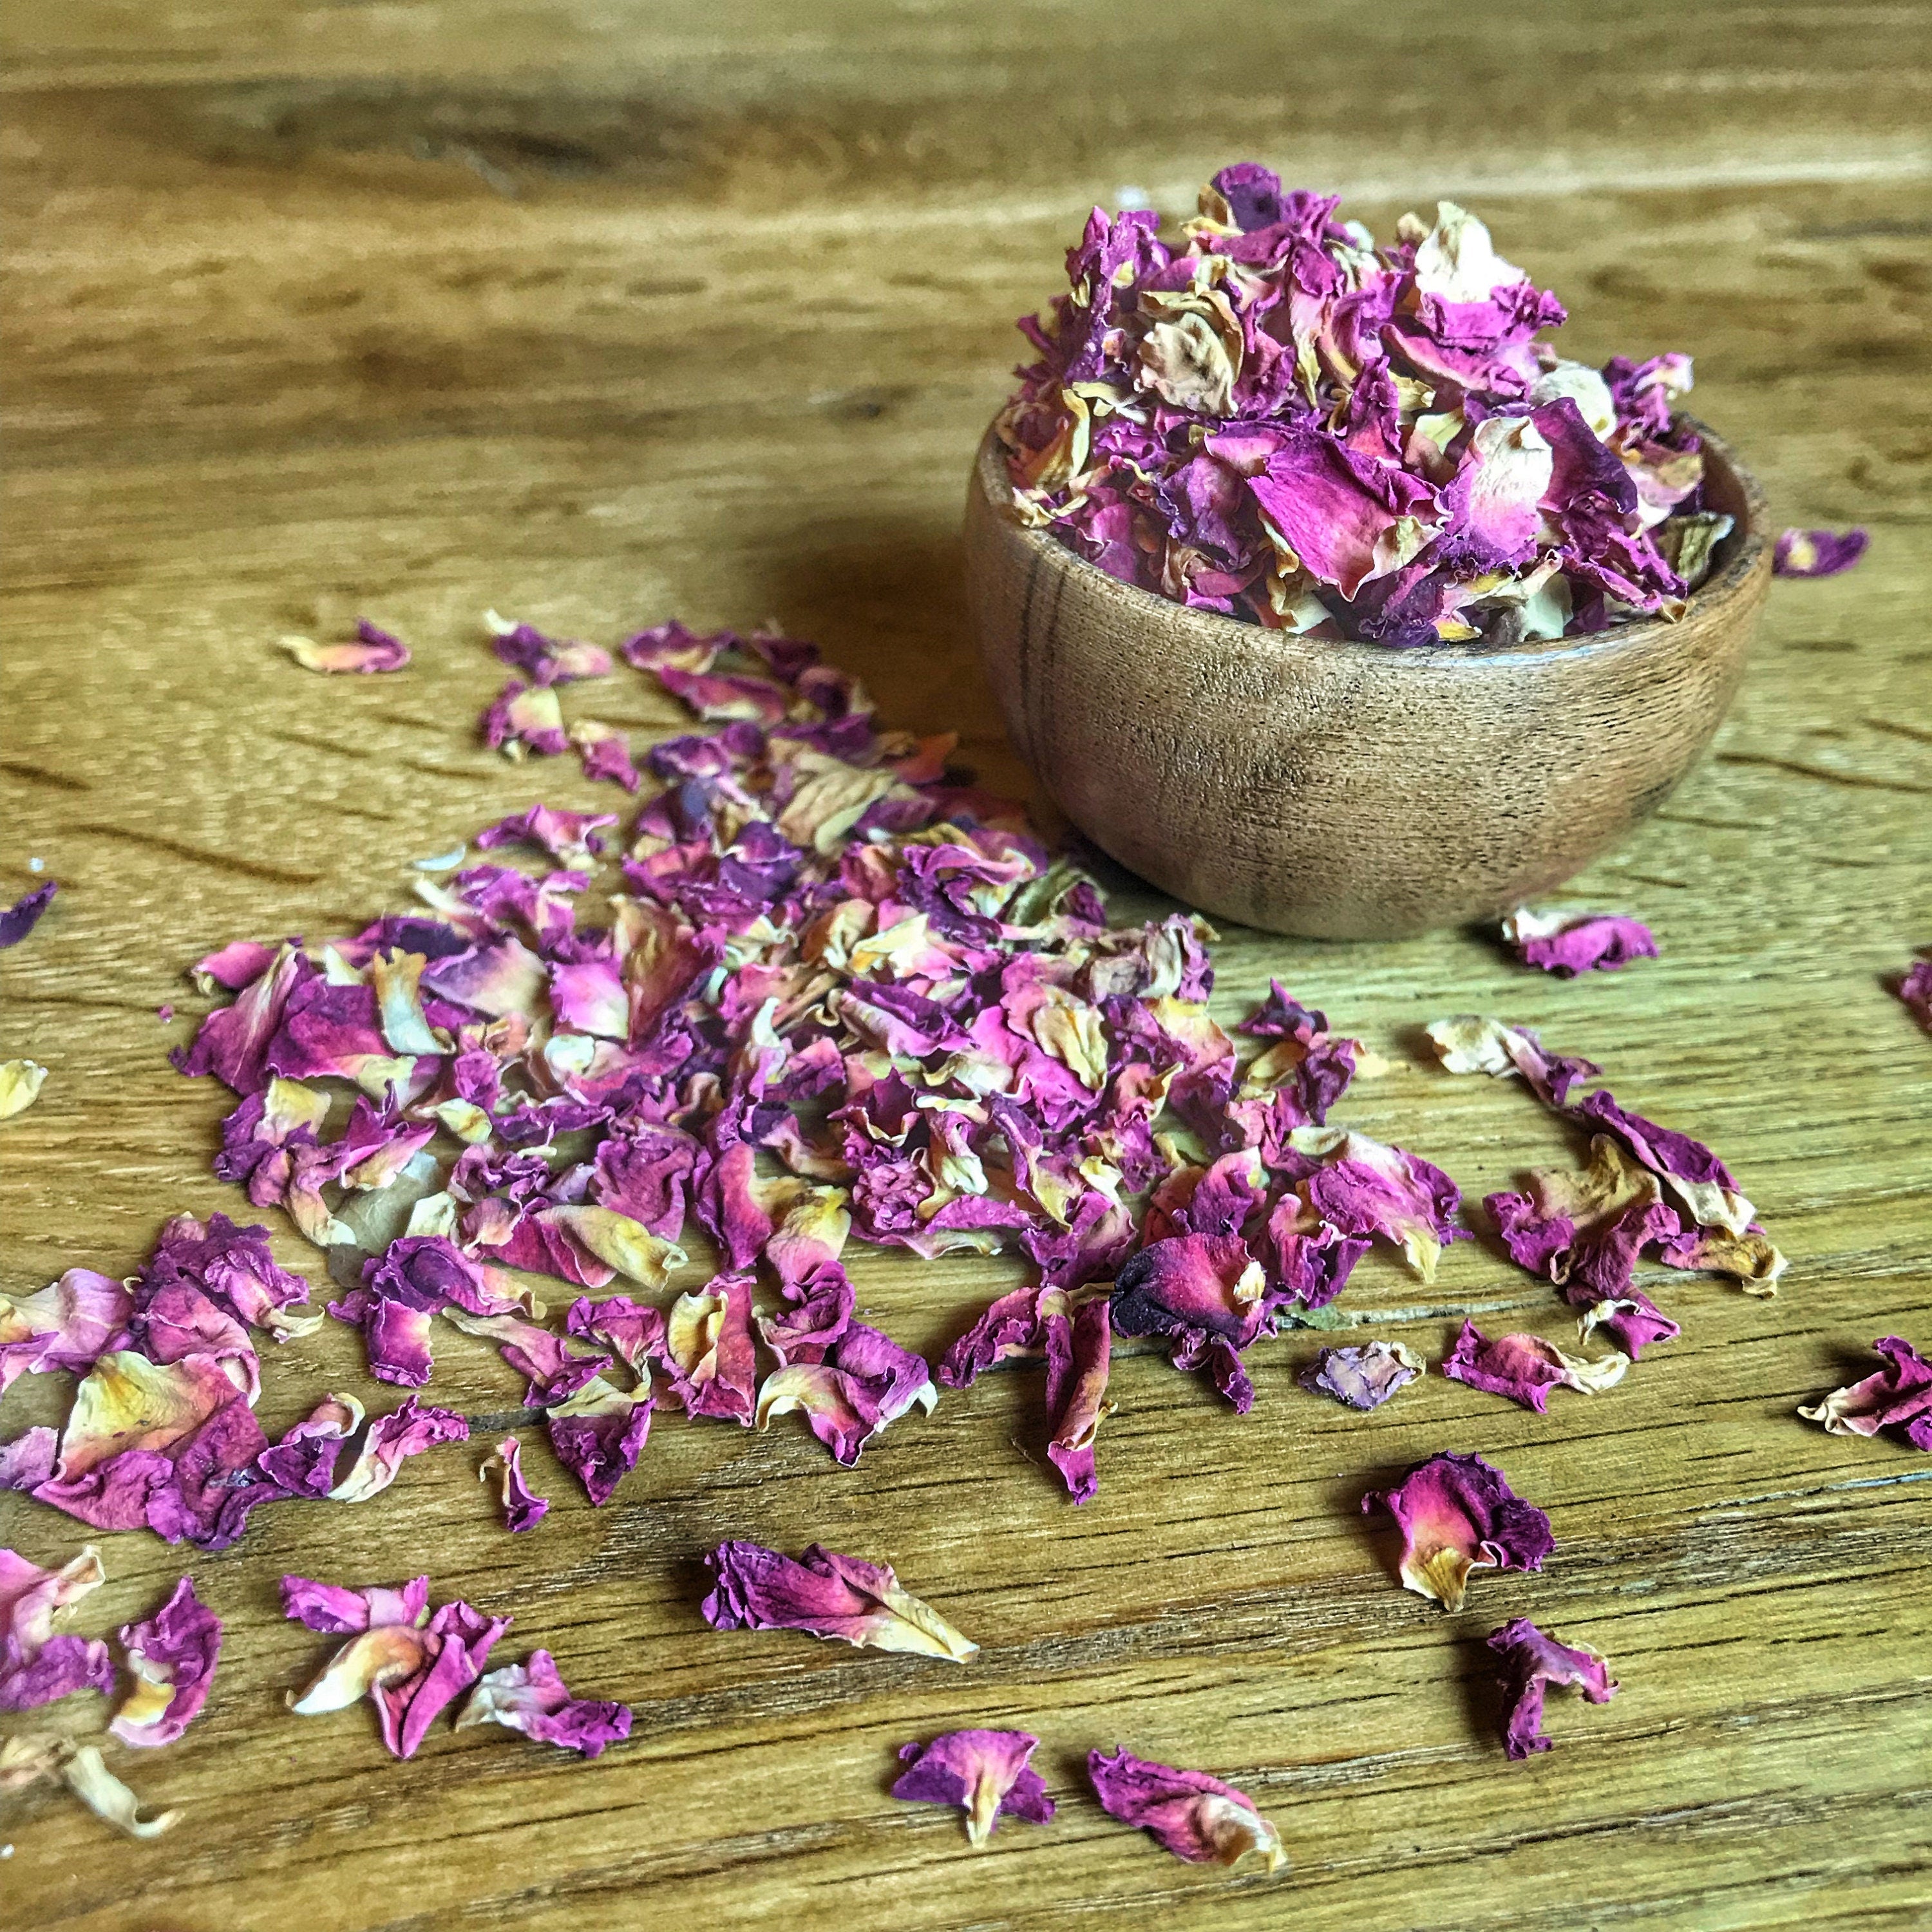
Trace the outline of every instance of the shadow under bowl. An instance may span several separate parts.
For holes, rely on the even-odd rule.
[[[991,431],[982,444],[968,492],[965,531],[968,602],[980,649],[1014,744],[1066,817],[1112,857],[1186,904],[1257,928],[1324,938],[1398,938],[1494,916],[1546,892],[1616,843],[1668,796],[1709,742],[1734,694],[1772,573],[1761,492],[1719,438],[1686,418],[1705,441],[1706,504],[1736,520],[1711,574],[1679,621],[1635,620],[1594,634],[1497,649],[1479,643],[1406,650],[1292,635],[1184,605],[1116,579],[1014,514],[1003,454]]]

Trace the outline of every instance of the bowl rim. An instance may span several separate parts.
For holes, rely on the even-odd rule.
[[[1672,422],[1696,434],[1734,478],[1744,502],[1743,526],[1725,541],[1740,538],[1736,554],[1720,572],[1690,594],[1682,615],[1674,620],[1652,616],[1610,625],[1603,632],[1555,639],[1531,640],[1498,650],[1474,641],[1397,647],[1362,639],[1312,639],[1183,603],[1110,574],[1041,526],[1024,524],[1014,510],[995,418],[986,430],[974,466],[974,487],[1002,526],[1036,559],[1132,604],[1137,600],[1206,636],[1226,626],[1246,649],[1267,640],[1286,655],[1315,653],[1337,668],[1349,662],[1384,667],[1522,669],[1530,664],[1585,662],[1692,634],[1694,618],[1708,625],[1751,592],[1754,580],[1768,577],[1768,547],[1764,534],[1766,500],[1754,476],[1737,459],[1730,444],[1700,418],[1678,411]]]

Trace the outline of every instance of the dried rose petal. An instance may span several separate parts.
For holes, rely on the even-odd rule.
[[[426,1576],[396,1588],[342,1588],[290,1575],[282,1580],[284,1615],[315,1630],[351,1636],[304,1690],[289,1697],[290,1708],[304,1715],[342,1709],[366,1696],[375,1705],[386,1748],[400,1759],[412,1756],[437,1715],[482,1674],[482,1664],[511,1620],[488,1618],[460,1599],[429,1612]]]
[[[1365,1412],[1376,1408],[1425,1371],[1422,1360],[1402,1343],[1376,1339],[1365,1344],[1324,1347],[1313,1364],[1302,1372],[1300,1379],[1304,1387],[1329,1395],[1351,1408]]]
[[[98,1746],[90,1744],[76,1746],[69,1738],[30,1733],[0,1741],[0,1793],[22,1789],[40,1780],[58,1777],[94,1815],[132,1838],[147,1840],[163,1834],[179,1820],[182,1813],[172,1810],[144,1820],[135,1793],[106,1769]]]
[[[1606,1661],[1592,1650],[1565,1646],[1544,1633],[1528,1618],[1516,1618],[1492,1634],[1486,1643],[1502,1659],[1502,1682],[1510,1704],[1504,1732],[1505,1751],[1511,1760],[1522,1760],[1552,1748],[1540,1730],[1546,1690],[1550,1686],[1574,1686],[1594,1704],[1608,1702],[1618,1688],[1609,1676]]]
[[[1785,529],[1780,535],[1774,547],[1773,569],[1775,574],[1784,577],[1818,578],[1836,575],[1851,568],[1862,559],[1868,543],[1868,533],[1860,526],[1840,534],[1828,530]]]
[[[48,1076],[46,1067],[26,1058],[0,1061],[0,1120],[8,1119],[25,1111],[37,1100]]]
[[[1592,1138],[1589,1166],[1580,1173],[1541,1169],[1530,1174],[1527,1192],[1492,1194],[1484,1202],[1512,1256],[1522,1265],[1562,1286],[1573,1303],[1594,1302],[1629,1294],[1636,1262],[1646,1245],[1673,1237],[1682,1231],[1676,1211],[1662,1200],[1660,1184],[1654,1173],[1634,1160],[1619,1143],[1604,1134]]]
[[[1380,1234],[1400,1245],[1409,1264],[1426,1282],[1432,1280],[1443,1246],[1472,1234],[1453,1220],[1461,1202],[1460,1192],[1448,1175],[1422,1158],[1348,1130],[1304,1128],[1293,1130],[1289,1143],[1294,1151],[1323,1162],[1298,1188],[1302,1198],[1323,1220],[1350,1235]]]
[[[864,1647],[918,1653],[963,1663],[979,1648],[921,1600],[901,1589],[891,1568],[811,1546],[797,1561],[749,1542],[727,1541],[706,1557],[714,1586],[700,1608],[706,1621],[715,1630],[794,1629]]]
[[[410,652],[401,641],[364,620],[357,621],[356,641],[324,645],[303,637],[288,636],[280,639],[281,644],[302,667],[313,671],[332,674],[378,674],[398,670],[410,662]]]
[[[701,1292],[681,1295],[673,1307],[667,1325],[665,1351],[672,1391],[690,1415],[716,1417],[751,1426],[756,1409],[754,1346],[751,1329],[751,1276],[740,1273],[719,1275]]]
[[[1480,1072],[1498,1077],[1520,1076],[1546,1106],[1562,1107],[1572,1087],[1601,1071],[1594,1063],[1580,1058],[1550,1053],[1542,1047],[1538,1035],[1528,1029],[1512,1028],[1491,1018],[1467,1015],[1432,1023],[1425,1029],[1446,1071],[1455,1074]]]
[[[110,1729],[122,1742],[136,1746],[160,1746],[176,1741],[203,1706],[211,1688],[221,1643],[222,1622],[197,1599],[190,1577],[183,1576],[167,1600],[147,1621],[123,1627],[119,1635],[136,1686],[110,1724]]]
[[[29,935],[58,891],[58,881],[51,880],[28,892],[8,908],[0,910],[0,950],[15,946]]]
[[[1932,1034],[1932,956],[1918,959],[1904,974],[1898,982],[1898,995],[1928,1032]]]
[[[570,1398],[548,1408],[545,1418],[546,1430],[557,1459],[578,1478],[594,1508],[608,1502],[624,1475],[634,1468],[648,1438],[653,1405],[648,1382],[635,1392],[622,1392],[600,1376],[593,1378]]]
[[[487,1721],[500,1724],[540,1742],[596,1758],[610,1744],[628,1738],[633,1716],[628,1706],[617,1702],[572,1698],[564,1684],[550,1652],[538,1648],[523,1664],[502,1666],[482,1676],[454,1723],[457,1730]]]
[[[1663,1313],[1648,1297],[1633,1288],[1623,1296],[1600,1300],[1586,1308],[1580,1322],[1580,1336],[1586,1340],[1600,1328],[1617,1350],[1636,1361],[1644,1347],[1674,1338],[1682,1332],[1678,1324]]]
[[[758,1391],[755,1420],[762,1430],[776,1415],[802,1410],[813,1432],[831,1449],[836,1460],[848,1467],[856,1462],[863,1445],[915,1405],[930,1413],[938,1398],[924,1359],[898,1347],[880,1331],[856,1322],[847,1324],[823,1362],[789,1364],[767,1377]]]
[[[1394,1517],[1405,1538],[1400,1574],[1404,1586],[1454,1611],[1462,1606],[1469,1575],[1477,1569],[1508,1568],[1538,1571],[1555,1546],[1545,1512],[1516,1496],[1502,1472],[1478,1455],[1438,1454],[1415,1466],[1395,1490],[1366,1494],[1361,1506],[1365,1514],[1382,1508]]]
[[[892,1795],[902,1800],[957,1805],[965,1811],[968,1840],[976,1848],[987,1843],[1002,1813],[1044,1825],[1052,1820],[1056,1808],[1041,1778],[1028,1762],[1039,1740],[1024,1732],[970,1729],[941,1734],[926,1744],[911,1742],[900,1748],[899,1758],[907,1766],[892,1786]]]
[[[210,1548],[224,1547],[238,1534],[249,1506],[238,1482],[268,1444],[240,1387],[214,1357],[192,1353],[164,1366],[125,1349],[101,1354],[76,1388],[52,1474],[32,1492],[35,1498],[100,1528],[148,1527],[170,1543],[188,1539]]]
[[[113,1688],[116,1672],[106,1642],[53,1632],[53,1614],[89,1593],[106,1579],[98,1550],[89,1544],[59,1570],[45,1570],[9,1549],[0,1549],[0,1712],[32,1708],[89,1688],[107,1695]]]
[[[548,1514],[550,1506],[548,1499],[535,1495],[528,1487],[520,1468],[521,1443],[515,1436],[505,1437],[478,1468],[479,1478],[486,1482],[494,1480],[499,1485],[506,1528],[514,1533],[532,1529]]]
[[[83,1376],[125,1328],[136,1308],[134,1298],[126,1284],[88,1269],[69,1269],[55,1282],[31,1295],[15,1297],[0,1292],[0,1391],[22,1372],[46,1373],[61,1370]]]
[[[1491,1340],[1484,1336],[1472,1320],[1466,1320],[1455,1346],[1440,1366],[1443,1376],[1480,1390],[1504,1395],[1540,1413],[1544,1413],[1549,1390],[1562,1386],[1586,1394],[1599,1393],[1619,1382],[1629,1366],[1629,1358],[1616,1352],[1592,1361],[1568,1355],[1550,1342],[1528,1334],[1510,1334]]]
[[[1094,1444],[1100,1422],[1114,1411],[1107,1396],[1112,1343],[1108,1303],[1103,1298],[1087,1300],[1066,1313],[1056,1310],[1046,1316],[1045,1328],[1048,1365],[1046,1400],[1051,1430],[1047,1452],[1076,1504],[1087,1502],[1098,1492]]]
[[[1261,1266],[1239,1237],[1189,1234],[1155,1241],[1124,1263],[1116,1278],[1111,1302],[1112,1326],[1126,1336],[1157,1335],[1171,1341],[1175,1366],[1190,1370],[1206,1363],[1222,1391],[1241,1413],[1252,1405],[1253,1390],[1238,1358],[1262,1330],[1264,1280]]]
[[[1186,1862],[1232,1865],[1251,1852],[1261,1854],[1270,1874],[1288,1862],[1276,1829],[1244,1792],[1204,1773],[1141,1760],[1120,1748],[1111,1758],[1097,1749],[1089,1753],[1088,1774],[1102,1808],[1111,1816],[1132,1826],[1147,1829],[1166,1851]]]
[[[1613,914],[1571,912],[1538,913],[1524,907],[1506,917],[1502,924],[1503,938],[1524,964],[1574,976],[1593,970],[1613,970],[1634,960],[1658,956],[1655,939],[1648,928],[1635,920]]]
[[[1822,1423],[1828,1432],[1870,1437],[1886,1429],[1894,1432],[1913,1448],[1932,1451],[1932,1364],[1901,1337],[1886,1336],[1872,1344],[1875,1351],[1886,1358],[1886,1366],[1872,1375],[1826,1396],[1816,1405],[1798,1408],[1799,1416]]]
[[[346,1474],[327,1492],[331,1501],[359,1503],[380,1493],[393,1482],[404,1460],[438,1445],[468,1440],[469,1428],[464,1418],[448,1410],[419,1406],[418,1398],[412,1394],[397,1411],[370,1423],[360,1453]]]
[[[608,676],[614,668],[610,653],[599,646],[551,638],[530,624],[505,620],[493,610],[485,613],[484,622],[492,634],[492,647],[496,656],[540,685],[554,685]]]

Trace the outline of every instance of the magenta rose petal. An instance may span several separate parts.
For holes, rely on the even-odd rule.
[[[358,621],[355,640],[322,645],[302,637],[284,637],[283,647],[305,669],[326,674],[380,674],[397,670],[410,662],[411,652],[400,640],[364,619]]]
[[[1643,1348],[1673,1339],[1682,1332],[1679,1326],[1640,1292],[1632,1289],[1625,1295],[1600,1300],[1586,1307],[1579,1324],[1581,1338],[1586,1340],[1600,1329],[1616,1350],[1636,1361]]]
[[[633,1718],[630,1708],[621,1703],[572,1697],[560,1677],[550,1652],[538,1648],[524,1664],[505,1666],[482,1676],[454,1723],[457,1730],[490,1721],[520,1732],[535,1740],[595,1759],[610,1744],[628,1737]]]
[[[1917,959],[1901,976],[1897,988],[1898,997],[1926,1031],[1932,1034],[1932,956]]]
[[[1260,1855],[1270,1874],[1288,1862],[1276,1828],[1244,1792],[1207,1774],[1145,1760],[1118,1748],[1112,1756],[1096,1749],[1088,1754],[1088,1774],[1096,1796],[1106,1812],[1125,1824],[1148,1831],[1169,1853],[1186,1862],[1232,1866],[1250,1853]]]
[[[289,1697],[290,1708],[304,1716],[343,1709],[365,1697],[375,1705],[385,1746],[399,1759],[412,1756],[436,1717],[482,1675],[482,1663],[511,1620],[489,1618],[459,1600],[430,1612],[426,1576],[397,1588],[343,1588],[291,1576],[283,1580],[284,1615],[312,1628],[350,1637],[307,1688]]]
[[[1635,960],[1658,956],[1654,937],[1641,922],[1618,915],[1581,912],[1538,913],[1526,908],[1513,913],[1502,922],[1503,938],[1522,964],[1571,976],[1594,970],[1614,970]]]
[[[956,1805],[965,1812],[968,1840],[976,1848],[986,1844],[1002,1814],[1042,1824],[1051,1822],[1056,1808],[1040,1775],[1028,1762],[1039,1740],[1025,1732],[970,1729],[942,1734],[926,1744],[908,1742],[898,1754],[906,1767],[892,1786],[892,1795],[904,1801]]]
[[[811,1546],[798,1560],[747,1541],[727,1541],[705,1558],[714,1582],[701,1612],[712,1630],[795,1630],[865,1647],[929,1655],[963,1663],[979,1649],[925,1602],[901,1588],[892,1568]]]
[[[24,895],[10,907],[0,910],[0,950],[15,946],[28,936],[58,892],[58,882],[51,880]]]
[[[1607,1662],[1593,1651],[1562,1645],[1527,1618],[1517,1618],[1493,1632],[1486,1641],[1499,1658],[1502,1683],[1509,1704],[1504,1730],[1505,1750],[1511,1760],[1522,1760],[1552,1748],[1540,1729],[1546,1693],[1550,1687],[1574,1687],[1592,1703],[1607,1702],[1619,1687],[1609,1677]]]
[[[146,1621],[123,1627],[119,1635],[136,1686],[110,1724],[110,1730],[125,1744],[137,1746],[162,1746],[177,1740],[202,1708],[211,1688],[221,1645],[222,1622],[197,1598],[191,1578],[183,1576],[167,1600]]]
[[[513,1533],[531,1530],[549,1512],[549,1501],[533,1493],[527,1486],[521,1467],[521,1442],[515,1436],[505,1437],[479,1467],[478,1477],[486,1483],[494,1481],[497,1484],[506,1528]]]
[[[1547,1516],[1542,1510],[1516,1496],[1502,1472],[1477,1455],[1444,1453],[1417,1465],[1396,1488],[1364,1496],[1363,1511],[1384,1510],[1394,1518],[1404,1538],[1400,1575],[1405,1587],[1452,1610],[1460,1610],[1472,1573],[1488,1568],[1539,1570],[1555,1546]]]
[[[1852,568],[1862,559],[1868,544],[1868,533],[1862,528],[1856,527],[1841,533],[1827,530],[1785,529],[1778,538],[1774,550],[1773,573],[1786,578],[1819,578],[1837,575]]]
[[[1885,1358],[1884,1366],[1875,1373],[1825,1396],[1817,1404],[1798,1408],[1799,1416],[1821,1423],[1828,1432],[1870,1437],[1886,1430],[1917,1450],[1932,1451],[1932,1364],[1902,1337],[1886,1336],[1872,1344],[1875,1352]]]
[[[1444,1376],[1484,1391],[1503,1395],[1540,1414],[1545,1412],[1549,1390],[1561,1386],[1586,1394],[1598,1394],[1619,1382],[1629,1366],[1629,1358],[1618,1352],[1592,1360],[1569,1355],[1544,1339],[1523,1334],[1508,1334],[1492,1339],[1484,1337],[1472,1321],[1466,1320],[1456,1344],[1440,1367]]]

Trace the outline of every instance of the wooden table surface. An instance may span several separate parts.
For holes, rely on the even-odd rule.
[[[1420,1024],[1448,1011],[1494,1011],[1604,1062],[1619,1096],[1714,1144],[1742,1176],[1791,1267],[1776,1299],[1646,1275],[1686,1330],[1595,1399],[1558,1394],[1546,1419],[1432,1376],[1372,1418],[1295,1386],[1316,1338],[1257,1352],[1259,1400],[1240,1418],[1150,1357],[1124,1360],[1100,1491],[1078,1511],[1040,1466],[1032,1372],[1001,1372],[838,1469],[801,1429],[746,1434],[664,1418],[616,1502],[588,1508],[526,1429],[538,1486],[559,1499],[535,1534],[512,1538],[474,1476],[478,1448],[422,1459],[358,1509],[267,1511],[219,1556],[101,1538],[110,1580],[73,1626],[104,1631],[147,1610],[185,1567],[229,1628],[206,1716],[177,1747],[110,1760],[184,1821],[136,1846],[61,1793],[0,1810],[0,1923],[46,1932],[696,1924],[928,1930],[1111,1923],[1264,1928],[1922,1927],[1932,1918],[1932,1462],[1820,1431],[1795,1406],[1863,1370],[1874,1336],[1932,1344],[1932,1050],[1883,977],[1932,937],[1932,276],[1928,8],[1910,4],[1241,8],[1066,0],[20,8],[7,70],[10,604],[5,629],[0,887],[29,884],[31,856],[64,890],[40,930],[0,960],[0,1054],[52,1070],[32,1110],[4,1126],[1,1286],[31,1289],[66,1266],[130,1272],[164,1218],[240,1200],[209,1175],[225,1095],[164,1053],[201,1010],[182,962],[236,936],[349,929],[400,905],[409,862],[542,795],[601,802],[564,763],[512,768],[475,741],[500,668],[479,626],[487,606],[612,640],[669,613],[748,626],[773,615],[864,675],[890,718],[957,728],[986,778],[1024,784],[964,641],[957,529],[967,466],[1088,203],[1134,186],[1185,212],[1195,183],[1250,155],[1339,188],[1377,230],[1443,193],[1565,297],[1570,353],[1693,352],[1700,410],[1756,469],[1779,520],[1874,532],[1860,570],[1777,587],[1743,693],[1713,754],[1578,895],[1648,920],[1657,963],[1568,986],[1510,967],[1480,934],[1318,946],[1230,931],[1215,1010],[1232,1018],[1275,975],[1396,1061],[1351,1096],[1351,1122],[1448,1168],[1468,1195],[1505,1185],[1564,1142],[1520,1090],[1425,1066]],[[630,1743],[587,1765],[490,1728],[382,1754],[367,1709],[298,1720],[282,1706],[326,1646],[277,1612],[284,1570],[389,1582],[427,1570],[440,1595],[513,1615],[579,1690],[637,1708]],[[702,1627],[698,1554],[726,1535],[887,1558],[985,1647],[969,1668]],[[1400,1588],[1361,1492],[1436,1450],[1480,1450],[1551,1512],[1559,1546],[1545,1574],[1481,1579],[1448,1616]],[[1276,1818],[1295,1862],[1276,1880],[1182,1865],[1101,1815],[1078,1773],[1090,1745],[1207,1767],[1246,1786]],[[970,1852],[956,1816],[887,1796],[902,1741],[971,1724],[1024,1726],[1061,1812],[1049,1828],[1012,1823]],[[1432,1288],[1378,1254],[1343,1306],[1438,1358],[1464,1313],[1563,1334],[1565,1317],[1486,1239],[1456,1246]],[[1552,1701],[1554,1753],[1505,1760],[1482,1637],[1528,1614],[1606,1652],[1622,1694],[1603,1708]],[[935,1349],[1015,1266],[860,1251],[861,1304],[909,1345]],[[265,1422],[285,1427],[326,1388],[385,1394],[338,1325],[265,1356]],[[290,631],[332,636],[366,610],[414,645],[393,678],[325,680],[274,647]],[[500,1429],[514,1381],[484,1345],[448,1338],[433,1394]],[[0,1497],[0,1540],[58,1562],[82,1539],[66,1519]],[[59,1378],[28,1378],[6,1399],[5,1433],[60,1412]],[[598,709],[641,729],[677,721],[642,680]],[[314,1252],[277,1219],[278,1253],[320,1281]],[[88,1697],[43,1714],[80,1734],[104,1715]]]

